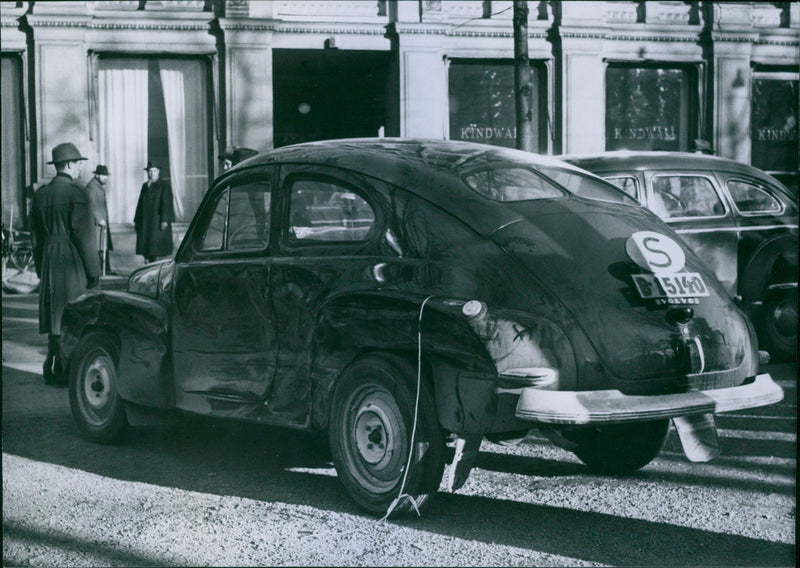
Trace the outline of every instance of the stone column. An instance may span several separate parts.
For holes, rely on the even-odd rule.
[[[751,57],[752,45],[759,38],[752,25],[753,8],[752,3],[735,3],[713,3],[715,27],[711,33],[713,43],[714,93],[714,128],[715,136],[714,147],[718,155],[750,164],[751,154],[750,123],[751,97]]]
[[[273,112],[272,51],[273,20],[252,18],[221,18],[219,23],[224,39],[224,91],[219,96],[225,100],[225,141],[228,146],[247,147],[259,150],[271,149],[274,144]]]
[[[446,129],[448,124],[446,70],[442,38],[444,33],[443,16],[441,2],[425,0],[421,2],[398,1],[397,20],[394,24],[395,38],[399,69],[399,102],[400,136],[407,137],[442,139],[447,137]]]
[[[89,113],[90,98],[88,91],[89,67],[85,41],[85,28],[91,17],[87,15],[86,2],[35,3],[32,14],[26,16],[33,33],[35,86],[33,94],[37,127],[35,148],[37,168],[33,178],[40,180],[55,176],[54,167],[45,163],[51,160],[51,149],[62,142],[73,142],[85,157],[91,157]],[[83,176],[89,179],[85,171]]]
[[[582,2],[566,1],[561,4],[561,25],[559,29],[561,49],[556,55],[560,60],[560,74],[556,77],[557,85],[556,91],[560,93],[560,127],[563,153],[573,153],[603,151],[605,147],[605,65],[603,61],[603,31],[602,2]],[[553,150],[558,154],[558,147]]]

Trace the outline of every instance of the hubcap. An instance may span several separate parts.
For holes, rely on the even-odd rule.
[[[378,464],[394,451],[394,436],[390,429],[390,421],[383,409],[371,403],[367,404],[360,408],[355,420],[355,437],[358,450],[362,458],[368,463],[374,465]]]
[[[344,428],[341,432],[344,449],[344,456],[349,473],[353,476],[360,487],[371,493],[382,493],[390,490],[402,476],[408,449],[408,433],[401,412],[396,401],[390,392],[381,385],[367,382],[354,390],[349,396],[346,403],[346,414]]]
[[[786,302],[776,306],[772,315],[776,330],[783,336],[792,336],[796,335],[798,316],[796,303]]]
[[[103,352],[95,357],[87,367],[83,376],[83,389],[82,389],[85,413],[88,420],[95,424],[101,424],[110,417],[114,393],[115,365],[107,353]]]

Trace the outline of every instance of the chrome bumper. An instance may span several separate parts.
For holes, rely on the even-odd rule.
[[[693,414],[716,413],[768,405],[783,400],[783,389],[773,381],[770,374],[758,374],[752,383],[736,387],[656,396],[628,396],[617,390],[585,391],[550,391],[529,387],[521,389],[515,415],[520,419],[553,424],[609,424],[662,419]]]

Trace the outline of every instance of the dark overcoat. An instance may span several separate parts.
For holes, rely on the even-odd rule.
[[[100,240],[102,231],[100,222],[105,220],[106,232],[106,250],[113,250],[113,245],[110,233],[109,217],[108,213],[106,193],[105,188],[95,176],[84,189],[88,197],[94,220],[97,247],[99,252],[101,249],[101,242]]]
[[[87,279],[99,277],[101,271],[95,238],[93,218],[88,199],[82,187],[73,181],[70,175],[59,172],[51,182],[37,191],[34,196],[32,210],[32,224],[34,240],[34,257],[37,273],[40,279],[39,316],[39,332],[60,335],[62,314],[66,304],[86,291]]]
[[[174,221],[173,198],[170,184],[166,181],[160,179],[149,185],[146,183],[142,186],[134,218],[134,223],[137,236],[136,249],[136,254],[151,258],[170,255],[173,249],[172,230],[172,222]],[[162,231],[160,226],[163,221],[168,223],[167,228]]]

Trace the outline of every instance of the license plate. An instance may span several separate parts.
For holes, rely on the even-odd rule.
[[[634,282],[641,298],[645,299],[658,298],[689,298],[705,296],[709,296],[709,292],[702,277],[699,273],[686,272],[660,276],[647,274],[641,274],[633,275]]]

